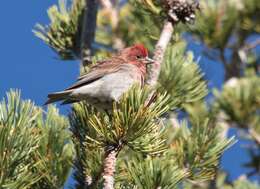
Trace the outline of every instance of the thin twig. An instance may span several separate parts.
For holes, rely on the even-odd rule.
[[[251,43],[245,45],[242,49],[246,51],[248,51],[255,48],[259,45],[260,45],[260,38],[258,39],[257,39]]]
[[[147,83],[153,86],[156,85],[159,76],[161,65],[163,62],[164,55],[168,44],[170,41],[174,30],[173,25],[172,23],[167,20],[164,24],[160,37],[156,45],[153,58],[155,61],[156,62],[152,65]]]
[[[254,129],[250,128],[248,132],[249,132],[249,133],[258,145],[260,145],[260,136]]]
[[[229,69],[227,59],[226,61],[224,49],[221,49],[220,52],[220,59],[224,66],[227,71]]]
[[[96,0],[85,0],[86,4],[86,6],[84,10],[84,14],[82,27],[81,46],[81,53],[82,65],[85,66],[89,63],[91,62],[91,57],[93,53],[92,44],[93,43],[95,38],[96,24],[98,8],[98,1]]]

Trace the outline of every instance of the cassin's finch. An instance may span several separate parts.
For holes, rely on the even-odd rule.
[[[65,104],[77,102],[84,100],[93,105],[99,108],[105,109],[110,108],[113,101],[118,101],[123,93],[127,91],[134,83],[144,84],[145,76],[147,72],[146,65],[154,61],[148,57],[148,51],[143,45],[139,44],[124,49],[109,59],[99,62],[92,67],[88,73],[78,78],[78,80],[75,84],[68,88],[63,91],[54,93],[48,95],[48,101],[44,104],[47,104],[59,101],[63,101],[62,104]]]

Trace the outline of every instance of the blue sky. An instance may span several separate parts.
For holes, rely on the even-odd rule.
[[[62,89],[72,84],[78,75],[79,67],[78,62],[65,62],[58,60],[54,52],[33,35],[32,30],[35,24],[38,22],[47,24],[48,20],[46,11],[48,7],[57,2],[56,0],[49,0],[39,1],[33,0],[19,1],[5,0],[1,2],[0,13],[0,21],[1,25],[0,34],[0,52],[1,56],[0,81],[0,98],[2,99],[10,88],[16,88],[21,89],[23,98],[32,100],[38,105],[42,105],[46,99],[48,93]],[[241,149],[241,145],[247,143],[244,141],[240,141],[227,151],[222,159],[221,167],[229,171],[231,179],[237,178],[240,174],[245,172],[247,170],[241,167],[241,164],[246,162],[248,158],[245,150]],[[206,74],[206,79],[209,80],[209,84],[210,88],[215,87],[220,87],[223,79],[223,71],[221,66],[214,62],[203,59],[201,61],[201,67]],[[199,56],[199,44],[193,44],[189,47]],[[68,107],[63,109],[62,112],[65,113],[68,111]],[[235,134],[235,131],[231,131],[230,135]]]
[[[42,105],[46,99],[46,95],[48,92],[63,88],[73,82],[78,74],[78,62],[64,62],[57,59],[56,54],[33,35],[32,30],[34,26],[37,22],[44,23],[48,23],[48,20],[46,11],[48,7],[57,1],[49,0],[40,1],[30,0],[28,1],[3,1],[1,5],[0,16],[1,29],[0,30],[0,46],[1,54],[0,95],[2,96],[11,88],[18,88],[22,90],[22,96],[25,98],[29,98],[35,101],[37,105]]]

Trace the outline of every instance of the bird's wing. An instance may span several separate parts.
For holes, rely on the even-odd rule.
[[[91,67],[89,72],[81,76],[79,76],[77,80],[85,79],[89,75],[91,74],[89,73],[93,73],[97,70],[101,70],[105,69],[106,70],[112,68],[113,70],[114,65],[118,64],[119,65],[125,62],[125,60],[121,58],[114,56],[116,57],[113,57],[109,59],[101,61],[99,61]]]
[[[119,70],[121,66],[120,66],[123,62],[123,60],[120,61],[122,62],[118,62],[119,60],[116,61],[110,60],[106,61],[99,62],[91,68],[89,72],[88,73],[84,75],[79,77],[77,82],[65,90],[69,90],[77,88],[83,85],[85,85],[103,77],[105,75],[111,73],[113,73]]]

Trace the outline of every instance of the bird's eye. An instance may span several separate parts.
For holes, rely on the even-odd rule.
[[[137,55],[136,58],[139,59],[142,57],[139,55]]]

